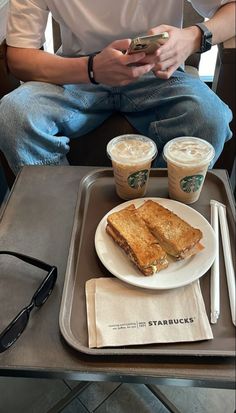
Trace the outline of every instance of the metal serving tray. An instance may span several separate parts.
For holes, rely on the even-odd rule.
[[[92,355],[150,355],[199,356],[218,356],[230,357],[235,356],[235,328],[232,324],[221,241],[220,246],[221,303],[221,313],[217,324],[212,326],[214,340],[185,343],[156,344],[136,346],[96,348],[88,348],[88,341],[85,284],[88,279],[99,277],[112,276],[101,263],[96,254],[94,243],[94,237],[97,226],[104,215],[115,206],[123,202],[116,194],[112,169],[97,169],[85,176],[80,185],[67,266],[59,319],[61,332],[67,342],[74,348],[81,352]],[[199,200],[191,206],[203,215],[209,222],[210,218],[210,200],[215,199],[227,205],[227,216],[231,240],[232,251],[235,261],[235,204],[227,181],[222,178],[221,173],[212,171],[207,174],[203,189]],[[163,169],[151,170],[148,189],[146,196],[168,198],[167,181],[167,171]],[[200,282],[208,316],[210,315],[210,280],[209,271],[201,278]]]

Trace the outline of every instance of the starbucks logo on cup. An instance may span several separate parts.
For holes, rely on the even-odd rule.
[[[145,170],[138,171],[128,176],[128,180],[127,178],[128,184],[129,186],[134,189],[142,188],[145,184],[147,182],[148,176],[148,171],[147,169],[143,169]]]
[[[180,182],[180,186],[183,191],[188,193],[193,192],[195,192],[199,190],[203,182],[204,178],[204,176],[199,174],[197,175],[187,176],[183,178]]]

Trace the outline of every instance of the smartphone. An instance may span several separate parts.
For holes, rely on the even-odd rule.
[[[127,52],[128,54],[132,54],[141,52],[145,52],[147,54],[151,54],[155,52],[158,48],[168,40],[169,36],[168,32],[162,32],[162,33],[154,35],[144,36],[135,38],[132,40]]]

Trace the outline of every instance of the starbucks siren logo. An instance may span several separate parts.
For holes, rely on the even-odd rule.
[[[188,193],[193,192],[195,192],[199,190],[201,186],[204,179],[204,176],[202,175],[194,175],[190,176],[187,176],[183,178],[180,182],[180,186],[183,191]]]
[[[145,184],[147,180],[148,176],[148,170],[146,169],[144,170],[138,171],[128,176],[127,180],[130,187],[134,189],[142,188]]]

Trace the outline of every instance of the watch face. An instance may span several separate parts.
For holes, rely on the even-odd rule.
[[[205,50],[204,51],[210,50],[212,46],[212,34],[209,32],[205,34],[205,38],[204,47]]]

